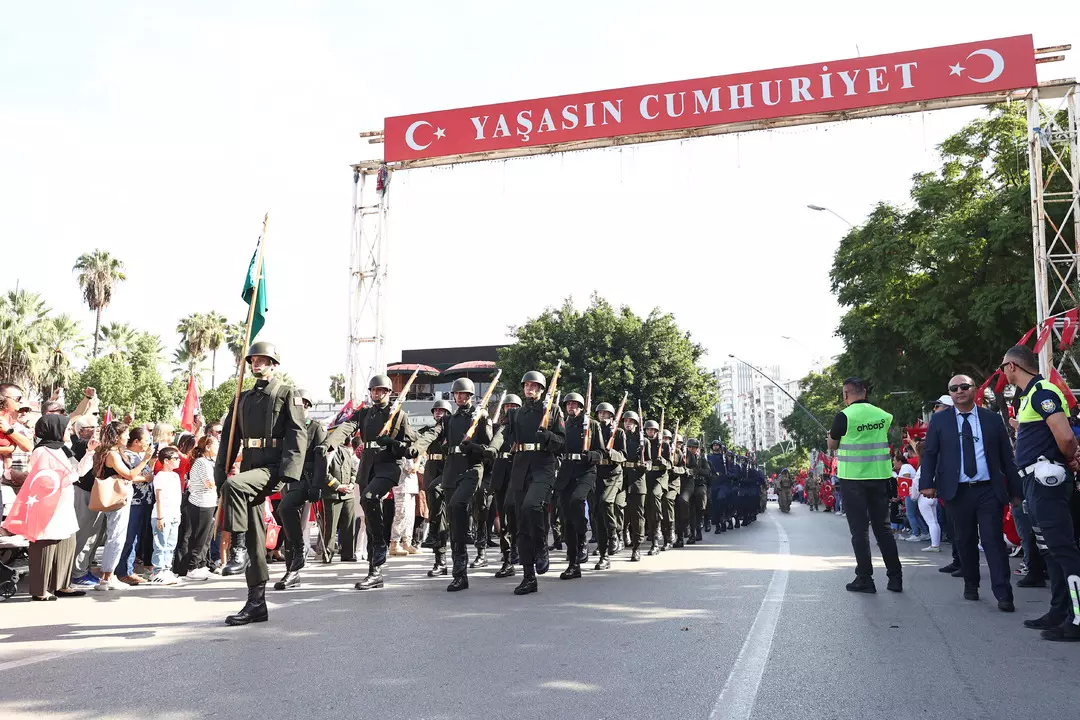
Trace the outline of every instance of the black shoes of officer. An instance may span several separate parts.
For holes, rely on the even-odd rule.
[[[577,555],[575,564],[580,565],[587,563],[589,556],[589,552],[587,548],[583,545],[580,549]]]
[[[641,558],[640,552],[638,548],[633,548],[630,559],[631,562],[640,562]]]
[[[960,568],[954,570],[951,574],[952,577],[960,578],[964,577],[963,570]]]
[[[1042,630],[1053,628],[1060,625],[1066,620],[1061,616],[1049,613],[1035,619],[1024,620],[1023,624],[1026,628]]]
[[[468,564],[470,568],[479,568],[486,567],[488,563],[484,549],[479,549],[476,558]]]
[[[245,572],[248,567],[250,561],[245,544],[245,535],[242,533],[232,533],[232,545],[230,551],[230,560],[222,569],[222,576],[228,576],[241,574]]]
[[[699,541],[700,539],[696,537],[694,533],[690,532],[685,540],[685,545],[692,545]],[[677,544],[675,547],[679,547]]]
[[[944,573],[952,573],[960,569],[960,566],[953,562],[949,564],[938,569],[939,572]]]
[[[870,594],[876,593],[876,587],[872,578],[864,577],[859,576],[853,581],[846,585],[846,590],[853,592],[869,593]]]
[[[225,623],[230,626],[239,626],[254,623],[268,621],[268,611],[265,599],[265,582],[249,588],[247,602],[239,613],[227,617]]]
[[[286,590],[286,589],[299,586],[299,571],[293,570],[287,570],[283,578],[274,585],[274,590]]]
[[[702,530],[699,528],[694,531],[694,542],[701,542],[703,539],[702,534]]]
[[[559,576],[561,580],[576,579],[581,577],[581,570],[579,565],[575,563],[571,563]]]
[[[707,522],[705,523],[704,524],[704,532],[710,532],[712,528],[711,523]]]
[[[469,585],[467,575],[463,575],[455,576],[447,587],[447,592],[454,592],[468,589]]]
[[[538,575],[546,574],[550,566],[550,555],[546,552],[544,552],[537,556],[535,562],[535,573]]]
[[[1076,642],[1080,641],[1080,627],[1068,621],[1059,625],[1043,630],[1040,634],[1043,640],[1062,642]]]
[[[997,604],[999,611],[1013,613],[1011,612],[1015,612],[1015,606],[1013,600],[1000,600]]]
[[[379,569],[374,565],[369,568],[369,573],[365,579],[355,584],[354,588],[358,590],[366,590],[384,588],[384,580]]]
[[[427,573],[428,577],[433,577],[444,576],[448,574],[448,569],[443,560],[442,557],[437,556],[437,557],[433,566]]]
[[[902,592],[903,588],[902,577],[895,577],[893,578],[889,578],[887,584],[887,590],[894,592]]]
[[[500,579],[516,575],[515,566],[506,560],[504,560],[500,569],[495,572],[494,577]]]
[[[560,551],[563,549],[563,545],[561,541],[556,541],[551,544],[548,549],[552,551]]]
[[[617,554],[621,548],[619,541],[612,541],[608,543],[606,556],[611,556]]]
[[[653,556],[658,555],[661,551],[655,542],[653,542],[650,548],[647,552],[647,556]]]
[[[1026,588],[1037,588],[1046,587],[1046,581],[1044,578],[1034,577],[1029,573],[1019,580],[1017,581],[1016,586]]]
[[[963,599],[971,601],[979,601],[979,595],[978,588],[965,587],[963,594]]]
[[[683,548],[685,544],[683,538],[680,536],[672,545],[673,548]],[[692,544],[692,537],[690,541]]]
[[[513,591],[515,595],[523,595],[538,592],[538,585],[536,575],[531,567],[527,566],[523,568],[524,573],[524,577],[520,584]]]
[[[610,569],[611,565],[609,560],[607,556],[601,555],[598,561],[594,567],[594,570],[603,570]]]
[[[714,534],[718,535],[724,532],[724,526],[722,525],[717,525],[714,531]]]

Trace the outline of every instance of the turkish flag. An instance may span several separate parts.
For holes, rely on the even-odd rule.
[[[897,481],[898,498],[904,499],[910,496],[910,490],[912,482],[910,478],[904,477],[900,477]]]
[[[12,533],[23,536],[32,542],[37,540],[54,516],[59,503],[63,486],[71,484],[73,472],[71,466],[46,449],[39,449],[32,454],[30,468],[27,480],[22,486],[7,518],[3,523],[3,528]]]
[[[113,416],[111,406],[106,408],[103,420],[103,426],[106,426],[113,421]]]
[[[1054,321],[1052,318],[1045,321],[1040,329],[1033,351],[1037,354],[1041,351],[1046,342],[1050,339],[1052,332]]]
[[[1069,408],[1074,410],[1077,406],[1077,400],[1065,381],[1056,368],[1050,367],[1050,381],[1062,391],[1065,396]]]
[[[1017,343],[1019,345],[1026,345],[1031,336],[1035,331],[1035,326],[1027,331]]]
[[[194,375],[189,375],[189,381],[186,395],[181,412],[181,420],[180,425],[189,432],[195,432],[194,416],[200,410],[200,402]]]
[[[1073,308],[1066,312],[1063,319],[1064,323],[1061,335],[1059,350],[1063,350],[1070,346],[1073,342],[1077,333],[1078,317],[1080,314],[1080,310]]]

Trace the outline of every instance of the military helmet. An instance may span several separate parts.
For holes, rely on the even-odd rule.
[[[665,429],[662,434],[663,438],[667,439],[671,439],[672,437],[672,432],[669,430]]]
[[[714,439],[716,440],[712,441],[711,446],[719,446],[723,449],[723,445],[720,439]]]
[[[433,405],[431,409],[432,413],[436,409],[443,409],[448,413],[452,413],[452,409],[448,401],[439,399]]]
[[[700,444],[697,438],[690,438],[686,443],[687,448],[699,448]]]
[[[472,380],[465,377],[457,378],[452,385],[451,393],[464,392],[471,394],[475,394],[475,386]]]
[[[310,394],[306,389],[300,388],[295,388],[293,394],[298,396],[305,402],[310,406],[314,404]]]
[[[378,388],[383,388],[388,391],[392,391],[392,384],[390,378],[385,375],[380,374],[372,377],[369,381],[369,391]]]
[[[575,392],[572,392],[565,395],[562,400],[564,404],[568,403],[572,401],[576,402],[584,408],[585,404],[584,398],[580,394]]]
[[[250,362],[253,357],[258,356],[264,356],[270,358],[276,365],[281,363],[280,356],[275,345],[266,341],[259,341],[252,344],[245,355],[245,359]]]
[[[615,414],[615,409],[610,403],[604,402],[599,404],[596,408],[595,412],[598,414],[601,412],[607,411],[613,415]]]
[[[644,429],[655,429],[659,430],[659,424],[654,420],[647,420],[644,424]]]
[[[522,377],[522,385],[528,382],[536,382],[546,389],[546,379],[544,375],[537,371],[529,371]]]
[[[623,420],[631,420],[635,422],[640,423],[640,417],[635,411],[631,410],[627,411],[623,414]]]
[[[510,404],[518,405],[519,407],[523,404],[519,396],[515,394],[507,394],[502,402],[503,406]]]

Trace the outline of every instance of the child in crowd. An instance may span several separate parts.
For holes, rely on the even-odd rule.
[[[174,585],[178,580],[171,570],[173,556],[176,548],[181,514],[181,482],[177,470],[180,465],[180,453],[175,447],[169,446],[161,449],[158,456],[163,469],[154,476],[155,503],[153,553],[153,566],[155,571],[150,583],[157,585]]]

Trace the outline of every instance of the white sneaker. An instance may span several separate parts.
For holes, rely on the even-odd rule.
[[[922,548],[922,551],[927,552],[933,552],[940,553],[941,551],[940,546],[934,546],[933,545]]]
[[[208,569],[204,567],[200,567],[187,573],[186,577],[188,580],[203,581],[207,580],[212,576]]]
[[[177,578],[169,571],[165,570],[154,574],[150,581],[151,585],[177,585]]]
[[[109,591],[126,590],[129,586],[119,581],[114,574],[108,581],[101,580],[98,585],[95,586],[95,589],[101,591]]]
[[[904,537],[904,541],[909,542],[918,542],[921,540],[921,536],[913,535],[911,535],[905,538]]]

